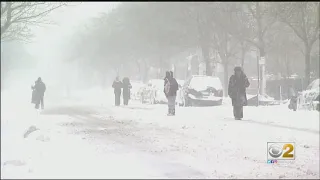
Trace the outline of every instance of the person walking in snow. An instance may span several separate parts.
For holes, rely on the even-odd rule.
[[[289,94],[288,92],[289,96],[290,102],[288,106],[288,108],[294,111],[298,110],[297,109],[297,102],[298,98],[294,89],[291,85],[289,88]]]
[[[164,91],[165,95],[168,100],[168,116],[174,116],[175,114],[175,108],[177,91],[179,87],[178,88],[178,84],[176,80],[173,76],[173,72],[171,71],[167,71],[164,80]]]
[[[131,82],[130,84],[130,79],[128,77],[124,77],[122,82],[123,86],[122,85],[123,89],[123,102],[125,106],[129,104],[128,103],[130,98],[130,90],[132,87]]]
[[[38,109],[39,109],[40,103],[41,105],[41,109],[44,109],[44,94],[46,90],[46,86],[44,82],[42,80],[40,76],[37,80],[36,82],[35,80],[35,85],[30,87],[32,88],[33,91],[32,94],[32,103],[35,104],[35,108]]]
[[[243,117],[243,106],[247,106],[246,87],[247,89],[250,85],[249,81],[247,77],[243,71],[241,67],[238,66],[234,68],[234,74],[230,77],[229,81],[228,92],[229,97],[232,99],[233,113],[236,120],[241,120]]]
[[[115,100],[115,106],[120,106],[120,100],[122,85],[123,85],[121,81],[119,80],[119,76],[117,76],[115,80],[113,82],[112,87],[114,88]]]

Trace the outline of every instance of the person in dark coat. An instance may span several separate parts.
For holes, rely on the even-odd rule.
[[[46,86],[44,82],[42,80],[40,76],[37,80],[36,82],[35,80],[35,85],[31,87],[33,91],[32,94],[32,103],[36,104],[35,105],[35,108],[38,109],[39,109],[39,105],[41,104],[41,109],[44,109],[44,94],[46,90]]]
[[[123,88],[123,101],[124,105],[128,105],[128,104],[130,97],[130,90],[132,87],[131,82],[130,84],[130,79],[127,77],[123,78],[123,82],[122,80],[123,86],[122,86]]]
[[[243,117],[243,106],[247,106],[246,88],[250,86],[249,80],[243,71],[241,67],[238,66],[234,68],[234,75],[231,76],[229,80],[228,93],[229,97],[232,99],[233,111],[234,116],[236,120],[241,120]]]
[[[168,102],[168,116],[174,116],[175,114],[175,104],[177,93],[178,88],[179,88],[178,84],[176,80],[173,76],[173,72],[171,71],[167,71],[166,73],[166,77],[164,79],[164,91],[166,98],[167,96]]]
[[[294,111],[298,110],[297,109],[297,102],[298,98],[294,89],[291,85],[289,88],[289,94],[288,92],[289,96],[290,102],[288,106],[288,108]]]
[[[113,89],[114,87],[115,101],[115,106],[120,106],[120,99],[122,86],[122,82],[120,81],[118,76],[117,76],[112,85]]]

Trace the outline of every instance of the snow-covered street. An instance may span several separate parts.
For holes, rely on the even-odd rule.
[[[278,178],[319,178],[319,111],[290,111],[285,105],[266,107],[245,107],[243,121],[237,121],[233,119],[232,108],[228,103],[218,107],[177,107],[175,118],[166,116],[167,109],[166,105],[148,105],[133,101],[126,107],[114,107],[112,90],[92,90],[95,92],[84,92],[77,94],[79,98],[70,100],[48,97],[45,101],[46,109],[39,114],[30,103],[30,95],[6,94],[1,93],[1,178]],[[267,142],[295,142],[296,159],[290,163],[267,164]],[[38,129],[28,134],[24,134],[31,125]]]

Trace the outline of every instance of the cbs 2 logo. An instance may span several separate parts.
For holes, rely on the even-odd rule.
[[[269,146],[268,151],[269,155],[274,158],[279,158],[282,154],[282,158],[293,158],[294,156],[295,155],[291,152],[295,149],[294,148],[293,144],[286,143],[288,144],[284,144],[282,147],[278,144],[271,144],[273,145]]]

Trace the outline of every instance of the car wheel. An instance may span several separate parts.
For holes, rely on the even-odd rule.
[[[152,104],[154,104],[154,102],[151,96],[149,99],[149,103]]]
[[[183,97],[182,100],[182,105],[183,107],[187,107],[188,105],[188,103],[185,97]]]
[[[221,106],[219,105],[222,105],[222,100],[219,100],[217,104],[217,105]]]
[[[180,97],[179,100],[178,105],[181,106],[179,107],[184,106],[183,97]]]
[[[152,104],[156,104],[156,101],[154,96],[152,94],[149,98],[149,103]]]
[[[153,98],[152,102],[154,103],[152,104],[157,104],[159,102],[154,99],[156,98]]]
[[[194,107],[196,106],[195,102],[191,100],[190,101],[189,106]]]
[[[193,104],[192,100],[188,99],[189,98],[184,98],[184,106],[187,107],[193,106]]]

